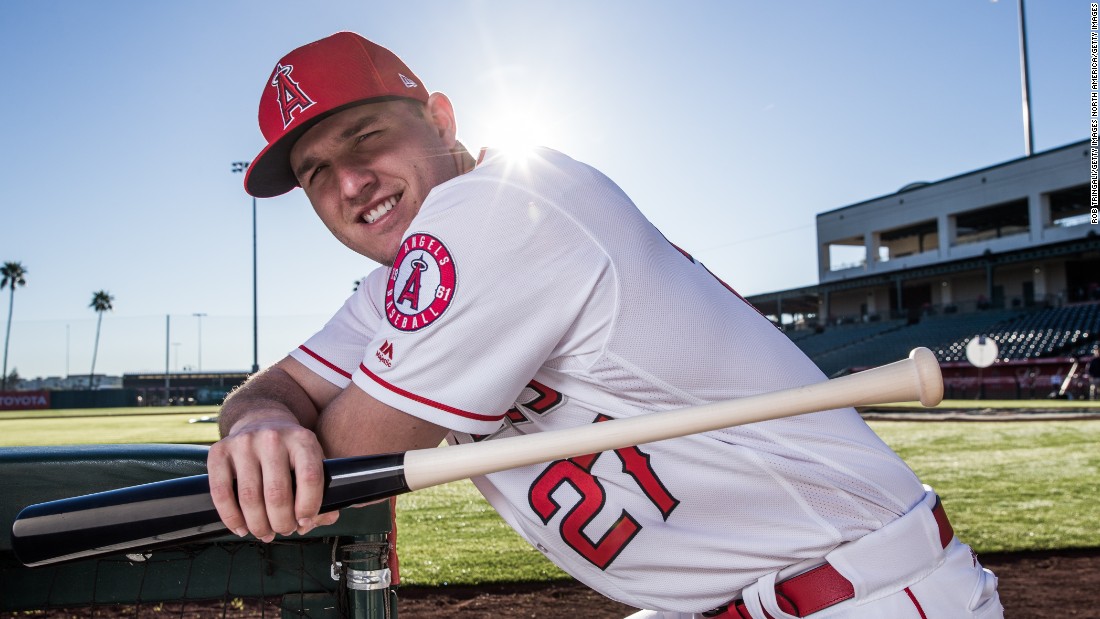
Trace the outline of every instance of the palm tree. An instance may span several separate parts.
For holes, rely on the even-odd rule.
[[[113,309],[112,303],[114,299],[107,291],[102,290],[93,293],[93,298],[89,306],[95,310],[98,315],[95,342],[93,354],[91,371],[89,375],[89,389],[93,389],[93,378],[94,374],[103,313]]]
[[[1,390],[6,390],[8,375],[7,368],[14,295],[16,287],[26,285],[26,270],[20,262],[5,262],[0,269],[0,290],[10,286],[9,310],[7,322],[3,363],[2,382]]]

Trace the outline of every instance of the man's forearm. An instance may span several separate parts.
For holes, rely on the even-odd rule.
[[[295,420],[304,427],[311,429],[315,426],[318,415],[317,406],[297,381],[279,365],[275,365],[254,376],[228,396],[220,410],[218,419],[220,436],[225,437],[232,431],[234,425],[245,419],[273,419],[281,417]]]

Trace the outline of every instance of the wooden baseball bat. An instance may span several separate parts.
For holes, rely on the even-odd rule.
[[[904,360],[823,382],[721,402],[615,420],[580,427],[468,444],[361,457],[325,460],[326,483],[321,509],[322,513],[470,477],[528,465],[606,451],[740,425],[829,409],[917,400],[926,406],[934,406],[942,400],[943,386],[938,363],[929,349],[917,348]],[[143,550],[224,534],[225,530],[213,506],[205,474],[27,506],[18,516],[12,526],[12,547],[18,559],[26,566],[37,566],[139,549]]]

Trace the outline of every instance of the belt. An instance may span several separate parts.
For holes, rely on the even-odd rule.
[[[775,585],[776,599],[780,609],[784,612],[797,617],[806,617],[824,609],[854,597],[854,586],[830,564],[826,563],[820,566],[781,582]],[[737,599],[722,607],[703,613],[704,617],[718,619],[752,619],[743,600]],[[932,511],[938,526],[941,545],[946,548],[954,536],[953,529],[938,497]],[[766,612],[765,616],[772,619]]]

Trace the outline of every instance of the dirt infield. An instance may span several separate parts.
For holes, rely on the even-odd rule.
[[[404,619],[439,619],[457,617],[465,619],[570,617],[590,619],[619,619],[634,612],[633,608],[603,597],[578,583],[566,582],[541,585],[525,584],[496,585],[480,587],[448,587],[438,588],[400,587],[398,615]],[[1000,595],[1009,619],[1100,618],[1100,548],[1095,549],[991,554],[980,556],[982,563],[998,575]]]
[[[478,586],[428,587],[399,587],[398,616],[402,619],[490,619],[531,618],[620,619],[634,612],[632,607],[608,599],[576,582],[563,581],[551,583],[519,583]],[[980,556],[982,563],[998,574],[1000,595],[1009,619],[1100,618],[1100,548],[1076,550],[1042,551],[1019,553],[992,553]],[[238,606],[232,604],[227,608],[223,601],[151,604],[121,607],[106,605],[74,609],[19,612],[0,612],[0,619],[66,619],[81,617],[169,619],[258,618],[278,616],[279,599],[273,598],[264,602],[253,600]]]

